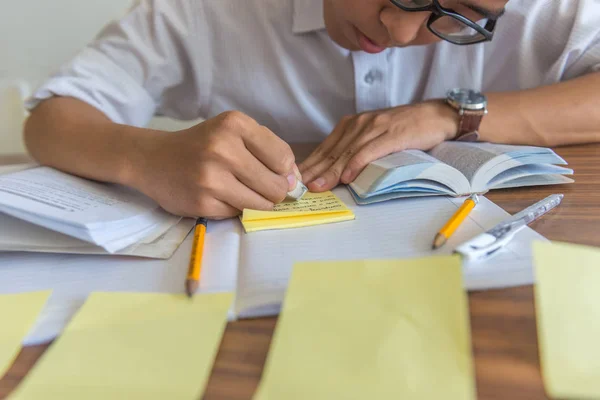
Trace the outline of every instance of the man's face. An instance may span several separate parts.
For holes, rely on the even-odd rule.
[[[389,47],[399,47],[430,44],[441,40],[427,29],[427,22],[431,12],[405,12],[387,0],[324,0],[324,16],[327,29],[331,38],[341,46],[350,50],[361,50],[371,53],[378,53]],[[478,21],[485,18],[485,14],[500,16],[508,0],[439,0],[440,5],[449,8],[473,21]],[[422,0],[413,0],[419,4]]]

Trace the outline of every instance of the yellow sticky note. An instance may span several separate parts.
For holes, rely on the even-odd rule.
[[[461,261],[455,256],[405,260],[384,260],[300,263],[295,265],[261,382],[254,400],[409,399],[475,399],[475,390],[467,299],[462,284]]]
[[[63,333],[42,357],[17,389],[11,399],[79,400],[134,399],[201,399],[219,345],[226,322],[227,313],[232,301],[232,293],[196,295],[191,300],[183,295],[128,293],[93,293],[79,311]]]
[[[24,338],[31,329],[50,295],[52,291],[43,291],[39,292],[12,294],[0,294],[0,378],[6,373],[21,349],[21,344]]]
[[[552,398],[600,398],[600,249],[564,243],[550,243],[536,242],[533,247],[536,277],[535,296],[539,348],[543,377],[546,390]]]
[[[304,197],[296,201],[286,201],[276,205],[272,211],[264,211],[245,209],[240,217],[243,225],[246,232],[250,232],[274,229],[288,229],[351,220],[355,218],[354,214],[333,192],[329,192],[315,193],[307,192]]]

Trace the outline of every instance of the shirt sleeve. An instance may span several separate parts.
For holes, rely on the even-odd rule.
[[[202,116],[202,107],[209,95],[210,79],[210,66],[204,64],[203,58],[193,52],[208,48],[205,42],[207,35],[198,28],[206,28],[202,21],[202,2],[191,0],[141,0],[121,19],[108,25],[99,36],[38,89],[26,103],[26,107],[31,110],[43,100],[55,96],[65,96],[77,98],[95,107],[116,123],[144,127],[155,114],[181,119],[193,119]]]
[[[539,84],[549,84],[571,79],[592,72],[600,71],[600,23],[598,23],[598,2],[594,0],[571,0],[567,1],[533,1],[526,16],[526,26],[521,53],[522,65],[530,71],[540,71],[539,75],[542,80]],[[529,2],[532,0],[518,0],[522,2]]]
[[[557,2],[559,11],[556,17],[541,23],[547,23],[546,31],[551,31],[553,26],[565,24],[566,26],[561,29],[564,33],[563,40],[564,44],[563,51],[557,61],[557,66],[563,70],[561,80],[571,79],[588,73],[600,71],[600,25],[598,18],[600,7],[596,0],[579,0],[569,5],[568,2]]]

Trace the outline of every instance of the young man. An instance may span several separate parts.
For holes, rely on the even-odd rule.
[[[288,142],[323,142],[298,168],[312,191],[328,190],[341,182],[350,183],[370,161],[406,148],[427,149],[445,140],[475,140],[550,146],[600,141],[600,2],[591,0],[347,0],[143,0],[122,19],[108,26],[99,37],[35,93],[28,106],[34,109],[25,129],[25,141],[33,156],[41,163],[90,178],[129,185],[144,192],[174,214],[223,218],[238,214],[243,208],[268,209],[296,185],[297,168]],[[182,119],[206,118],[205,123],[171,134],[142,128],[155,113]],[[447,103],[445,94],[454,88],[451,97]]]

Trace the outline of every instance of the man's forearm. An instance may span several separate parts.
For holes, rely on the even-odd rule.
[[[33,158],[42,164],[57,168],[70,173],[101,181],[132,185],[136,178],[136,173],[142,166],[145,161],[144,154],[148,147],[149,139],[152,135],[160,135],[164,132],[147,130],[113,123],[103,114],[93,107],[81,101],[71,98],[52,98],[41,103],[32,113],[25,125],[24,136],[26,145]]]
[[[596,142],[600,141],[600,73],[593,73],[572,80],[553,85],[515,92],[487,93],[489,114],[484,118],[480,128],[481,140],[499,143],[550,146]]]

